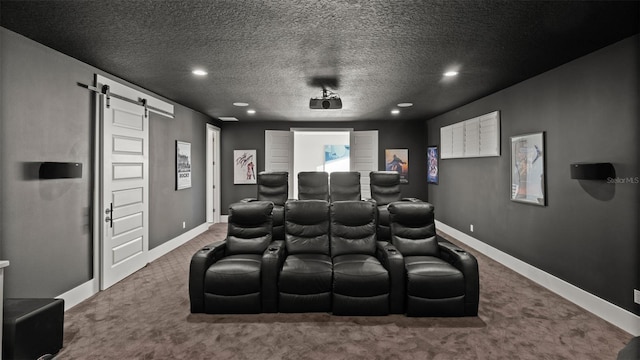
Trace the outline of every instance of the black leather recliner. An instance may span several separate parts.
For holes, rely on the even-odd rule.
[[[273,240],[284,240],[284,205],[288,198],[288,193],[289,189],[288,185],[288,172],[259,172],[257,178],[257,198],[242,199],[243,202],[252,201],[271,201],[274,205],[272,216],[273,220]]]
[[[307,172],[298,172],[298,200],[309,200],[313,199],[329,201],[328,173],[319,171],[311,171]]]
[[[198,251],[192,258],[190,266],[189,286],[191,313],[256,313],[277,311],[277,277],[280,257],[283,250],[277,243],[272,243],[272,217],[273,203],[265,201],[253,201],[230,204],[227,237],[221,244],[214,246],[207,246]]]
[[[285,205],[285,250],[286,257],[279,276],[279,312],[331,312],[332,279],[333,267],[330,255],[329,232],[330,219],[329,214],[329,203],[323,200],[289,200]]]
[[[331,253],[333,261],[333,313],[337,315],[384,315],[390,313],[390,308],[398,304],[391,304],[390,299],[398,298],[391,295],[392,291],[390,280],[390,272],[395,273],[404,269],[397,267],[393,268],[385,267],[395,263],[389,256],[400,256],[384,249],[384,245],[376,241],[375,203],[367,201],[336,201],[331,204]]]
[[[400,177],[399,173],[392,171],[374,171],[370,173],[370,178],[371,198],[376,201],[377,209],[377,214],[378,218],[377,231],[379,241],[390,241],[389,216],[388,205],[393,202],[402,200],[400,182]]]
[[[476,316],[478,311],[479,295],[479,278],[477,261],[474,256],[453,244],[436,236],[433,205],[426,202],[394,202],[389,205],[391,242],[403,256],[406,273],[406,315],[411,316]]]
[[[357,201],[361,200],[360,172],[352,171],[354,172],[332,172],[330,176],[330,197],[331,201]]]

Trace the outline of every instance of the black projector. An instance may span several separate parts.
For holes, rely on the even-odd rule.
[[[340,98],[310,98],[309,109],[342,109],[342,102]]]

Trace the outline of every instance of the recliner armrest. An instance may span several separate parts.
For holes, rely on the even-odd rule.
[[[438,236],[438,243],[442,258],[458,269],[463,273],[465,282],[465,315],[469,316],[473,316],[477,315],[479,300],[479,273],[477,260],[473,255],[452,243],[443,239]]]
[[[205,246],[199,250],[193,255],[190,263],[189,280],[189,289],[191,312],[194,313],[200,313],[204,312],[204,277],[207,270],[210,266],[224,256],[226,248],[226,241],[224,241],[216,245],[213,244]]]
[[[405,282],[405,272],[404,259],[402,255],[391,243],[384,241],[377,241],[376,256],[389,273],[390,283],[390,313],[399,314],[404,312]]]
[[[286,256],[286,248],[284,241],[279,240],[271,242],[263,254],[261,266],[261,275],[262,287],[261,291],[262,295],[262,312],[274,313],[277,312],[278,286],[277,288],[279,274]]]
[[[424,201],[418,198],[412,197],[408,197],[406,198],[402,198],[401,201],[418,202],[422,202]]]
[[[245,199],[241,199],[240,202],[245,203],[250,202],[257,201],[257,198],[243,198]]]

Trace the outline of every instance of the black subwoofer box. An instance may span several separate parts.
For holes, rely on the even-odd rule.
[[[37,359],[48,354],[53,355],[59,352],[63,345],[64,311],[64,299],[28,299],[4,299],[2,354],[4,360],[15,359]]]

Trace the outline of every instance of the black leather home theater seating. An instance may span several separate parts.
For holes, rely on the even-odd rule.
[[[331,310],[332,280],[333,268],[330,251],[329,231],[330,223],[329,204],[323,200],[301,200],[297,201],[288,201],[285,206],[285,260],[280,272],[278,285],[279,291],[279,312],[326,312]]]
[[[276,296],[278,255],[272,246],[272,203],[264,201],[234,203],[230,206],[227,239],[219,245],[201,249],[193,256],[190,267],[189,288],[192,312],[223,313],[249,313],[272,312],[276,310]]]
[[[406,276],[406,313],[410,316],[477,316],[479,293],[478,265],[475,257],[451,243],[437,237],[435,227],[433,205],[425,202],[392,202],[389,206],[392,243],[403,256]]]
[[[283,209],[284,241],[275,239],[273,224],[274,204],[270,201],[244,201],[230,205],[227,238],[221,244],[204,247],[192,257],[189,278],[191,309],[192,313],[330,312],[336,315],[372,315],[403,314],[410,316],[477,316],[479,300],[479,281],[477,260],[471,254],[436,235],[433,205],[416,199],[403,199],[400,195],[396,173],[377,172],[370,177],[383,181],[386,194],[378,199],[390,199],[381,206],[373,199],[359,200],[360,195],[348,195],[355,200],[328,201],[324,199],[286,200]],[[335,188],[348,189],[359,177],[347,173],[336,176]],[[388,230],[379,226],[381,208],[388,221]],[[324,181],[325,173],[309,174],[305,178]],[[380,241],[381,230],[390,241]],[[263,173],[258,177],[269,178],[271,174]],[[278,179],[286,178],[279,172]]]
[[[260,172],[257,176],[257,198],[247,198],[242,200],[243,202],[254,201],[268,201],[272,202],[274,207],[272,215],[273,221],[273,240],[284,240],[284,205],[288,198],[288,172]]]

